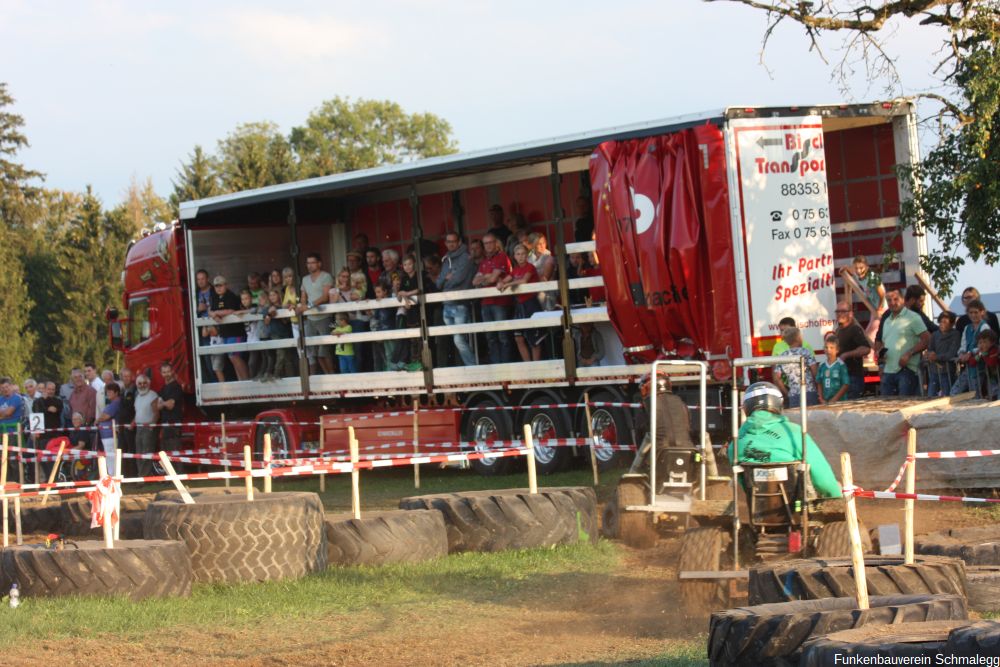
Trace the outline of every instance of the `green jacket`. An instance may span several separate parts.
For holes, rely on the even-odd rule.
[[[739,432],[739,457],[741,462],[789,462],[801,459],[801,446],[802,436],[800,427],[783,416],[774,414],[765,410],[757,410],[744,422]],[[807,462],[809,466],[811,479],[816,492],[823,497],[840,497],[842,492],[841,486],[819,447],[807,433]],[[729,449],[729,459],[733,459],[732,443]]]

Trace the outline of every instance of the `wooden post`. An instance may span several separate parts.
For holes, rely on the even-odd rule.
[[[359,460],[358,447],[358,443],[355,437],[354,426],[349,426],[349,440],[350,458],[352,466],[351,476],[352,484],[351,500],[352,504],[352,512],[355,519],[361,519],[360,503],[359,480],[359,472],[357,465]]]
[[[414,455],[419,455],[419,420],[418,415],[419,399],[419,395],[413,395],[412,399],[413,403],[413,445]],[[420,464],[414,464],[414,489],[420,489]]]
[[[35,453],[33,463],[34,475],[34,479],[37,481],[42,478],[41,468],[39,454],[37,447],[36,446]]]
[[[15,527],[16,545],[23,545],[22,524],[21,519],[20,498],[20,490],[14,498]]]
[[[121,471],[120,467],[121,457],[119,452],[119,448],[117,432],[117,424],[115,420],[112,420],[111,430],[112,430],[113,447],[115,467],[115,473],[112,477],[121,477]]]
[[[221,413],[220,421],[221,429],[221,450],[222,456],[226,456],[227,447],[226,438],[226,421],[225,414]],[[230,488],[230,478],[226,477],[224,484],[225,488]]]
[[[851,490],[851,494],[846,498],[846,515],[851,545],[851,553],[854,576],[857,592],[856,598],[859,609],[869,609],[869,599],[867,587],[863,549],[860,536],[855,496],[853,492],[853,477],[849,453],[843,452],[841,456],[842,480],[842,488]]]
[[[119,490],[123,492],[123,487],[120,482],[123,478],[122,463],[123,460],[122,451],[119,446],[117,426],[116,422],[112,419],[112,429],[115,469],[115,475],[113,476],[119,483]],[[120,539],[120,520],[114,527],[114,540]],[[116,503],[116,511],[119,517],[121,517],[121,494],[119,494]]]
[[[2,535],[3,547],[9,547],[9,504],[6,487],[8,474],[8,443],[9,433],[4,433],[2,437],[2,461],[0,461],[0,492],[2,492],[2,506],[3,518]]]
[[[48,484],[53,484],[57,475],[58,469],[61,464],[61,460],[65,447],[65,442],[61,443],[51,472],[48,479]],[[47,504],[50,496],[45,494],[42,498],[42,505]]]
[[[599,476],[598,465],[596,455],[596,443],[593,430],[590,406],[589,392],[584,392],[585,415],[587,424],[588,437],[590,441],[590,458],[593,476],[593,484],[596,488],[599,484]]]
[[[322,457],[325,450],[325,430],[322,421],[322,417],[320,417],[320,456]],[[325,493],[325,485],[326,473],[320,473],[319,478],[319,493]]]
[[[904,517],[904,556],[906,564],[912,564],[914,560],[914,518],[915,500],[906,498]],[[915,428],[909,427],[907,435],[907,449],[908,465],[906,475],[906,481],[905,492],[909,494],[915,493],[915,460],[917,432]]]
[[[271,462],[272,458],[271,442],[270,433],[264,433],[263,454],[263,460],[267,474],[264,478],[264,493],[268,494],[272,492]]]
[[[113,533],[110,518],[111,513],[106,505],[103,506],[102,526],[104,539],[106,548],[110,549],[114,548]],[[108,476],[106,456],[98,456],[98,485],[102,482],[104,478]]]
[[[25,482],[24,475],[24,451],[23,453],[24,443],[21,424],[19,423],[17,427],[18,429],[18,441],[17,445],[19,450],[17,455],[19,484],[23,486]],[[38,452],[38,444],[37,437],[31,439],[37,458]],[[35,475],[35,482],[40,481],[40,475]]]
[[[180,494],[182,499],[185,504],[195,504],[194,500],[182,482],[176,478],[176,473],[168,456],[165,451],[159,451],[158,456],[164,469],[168,475],[176,479],[171,480]]]
[[[248,473],[252,472],[252,464],[251,449],[249,445],[244,445],[244,468],[248,474],[246,478],[246,497],[248,502],[254,501],[254,490],[252,476]]]
[[[538,493],[537,484],[535,458],[531,428],[530,424],[524,424],[523,430],[524,438],[524,445],[526,449],[527,464],[529,487],[529,493],[534,494]]]

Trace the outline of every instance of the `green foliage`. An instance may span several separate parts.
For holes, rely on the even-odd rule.
[[[390,101],[361,99],[354,101],[339,96],[324,102],[308,116],[305,126],[292,128],[291,143],[299,157],[303,176],[312,177],[367,168],[421,158],[443,155],[455,152],[457,146],[450,137],[451,127],[447,121],[429,113],[408,114],[396,103]]]
[[[206,154],[201,146],[196,145],[189,157],[188,162],[182,163],[173,182],[174,189],[168,200],[176,216],[180,202],[207,198],[221,194],[221,190],[218,175],[218,165],[216,159]]]
[[[289,142],[278,130],[277,125],[271,122],[243,123],[218,143],[219,178],[225,192],[230,192],[264,187],[297,179],[299,172]]]
[[[0,347],[0,374],[10,375],[18,379],[22,379],[31,359],[34,335],[28,328],[29,314],[33,304],[29,296],[25,281],[24,268],[15,231],[4,220],[0,220],[0,266],[4,267],[0,274],[0,313],[3,313],[3,322],[5,331],[4,342]]]

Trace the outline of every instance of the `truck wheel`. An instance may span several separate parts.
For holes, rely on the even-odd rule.
[[[609,446],[625,445],[630,444],[630,431],[625,414],[617,408],[597,407],[591,410],[591,426],[596,444],[592,444],[599,471],[607,471],[613,469],[618,463],[625,452],[613,449]],[[585,436],[589,433],[586,421],[586,411],[580,411],[582,423],[579,432]],[[609,400],[602,397],[598,401]]]
[[[730,541],[729,537],[722,528],[713,526],[688,529],[683,536],[677,569],[678,573],[684,571],[721,571],[724,558],[724,553]],[[728,580],[679,580],[681,600],[687,613],[692,614],[703,614],[729,606]]]
[[[568,437],[569,431],[565,415],[559,412],[536,409],[525,410],[522,423],[530,425],[534,446],[536,470],[537,474],[548,475],[564,469],[572,456],[568,447],[545,444],[544,440]],[[523,428],[518,432],[523,438]]]
[[[509,447],[509,445],[493,445],[494,442],[510,441],[512,432],[510,416],[499,411],[474,411],[470,413],[466,428],[466,441],[474,442],[473,449],[476,453],[481,453]],[[472,460],[470,464],[473,469],[482,476],[494,476],[506,474],[511,470],[512,457],[498,457]],[[490,403],[481,403],[476,407],[485,407]]]
[[[4,580],[17,582],[24,597],[46,597],[76,595],[123,595],[135,600],[147,598],[190,595],[192,582],[191,559],[183,544],[175,541],[151,540],[120,540],[110,549],[104,548],[104,541],[81,541],[69,544],[62,550],[45,549],[41,544],[8,547],[2,551],[2,567]]]
[[[847,597],[806,600],[768,604],[717,611],[711,615],[708,645],[709,664],[737,667],[783,667],[797,664],[804,644],[807,640],[834,632],[870,625],[889,625],[906,621],[964,620],[968,618],[964,597],[960,595],[905,595],[872,597],[869,610],[857,609],[855,599]]]
[[[966,568],[968,595],[968,601],[970,609],[980,612],[993,612],[1000,611],[1000,566],[993,565],[985,566],[970,566]]]
[[[403,498],[399,505],[401,509],[436,509],[443,514],[447,529],[450,553],[473,551],[491,552],[503,550],[543,547],[587,541],[596,543],[598,536],[596,497],[592,489],[585,487],[559,487],[555,488],[539,488],[538,494],[531,494],[525,489],[450,493]]]
[[[800,667],[824,667],[841,663],[846,655],[861,660],[855,664],[892,664],[898,662],[906,664],[934,664],[930,659],[943,654],[949,634],[953,630],[970,625],[966,620],[939,620],[913,623],[909,622],[892,625],[868,625],[858,628],[836,632],[809,640],[803,646]],[[918,658],[928,659],[925,662],[915,660]]]
[[[851,555],[851,544],[847,521],[837,521],[824,524],[820,529],[816,544],[815,556],[820,557],[838,557]],[[872,545],[870,536],[863,523],[859,521],[860,536],[864,553],[872,553]]]
[[[212,494],[201,496],[196,504],[165,500],[152,502],[147,509],[143,528],[146,539],[169,539],[182,541],[190,553],[195,581],[229,583],[262,581],[296,577],[323,570],[327,563],[323,508],[318,495],[313,493],[280,492],[269,494],[258,494],[252,503],[240,496]]]
[[[916,539],[915,551],[921,554],[936,555],[962,559],[969,565],[1000,565],[1000,523],[986,526],[952,529],[929,534]]]
[[[647,505],[648,501],[646,486],[637,480],[621,480],[615,490],[615,495],[613,501],[618,514],[617,518],[618,534],[625,543],[634,548],[645,549],[655,546],[658,536],[650,513],[641,511],[626,511],[626,506]]]
[[[1000,656],[1000,622],[992,621],[980,621],[960,628],[955,629],[950,633],[946,646],[947,654],[963,657]]]
[[[853,596],[856,592],[850,558],[816,558],[774,562],[754,567],[749,572],[749,603],[754,604]],[[964,563],[960,560],[934,556],[917,556],[913,564],[906,565],[902,556],[866,556],[865,561],[869,595],[878,596],[908,594],[956,594],[965,597],[967,590]]]
[[[448,542],[446,528],[442,512],[435,510],[392,510],[362,514],[362,519],[354,519],[352,514],[327,515],[324,522],[327,541],[327,555],[329,565],[347,566],[354,565],[380,565],[399,562],[419,562],[446,556],[448,552]]]
[[[255,430],[254,445],[254,451],[256,459],[262,459],[264,448],[264,434],[270,434],[271,440],[271,449],[273,458],[280,458],[287,455],[289,448],[289,441],[286,428],[277,417],[264,417],[260,421]]]

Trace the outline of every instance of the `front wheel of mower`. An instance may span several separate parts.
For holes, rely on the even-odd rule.
[[[712,526],[688,529],[683,536],[678,567],[678,573],[686,571],[705,571],[714,572],[721,571],[725,557],[725,551],[731,540],[727,533],[721,527]],[[728,580],[680,580],[680,595],[685,611],[690,614],[705,614],[715,610],[727,608],[729,600],[728,589]]]
[[[646,549],[654,546],[658,536],[650,513],[642,511],[629,511],[624,508],[629,506],[644,505],[648,503],[646,486],[639,481],[622,480],[616,488],[614,497],[609,504],[612,514],[609,523],[617,528],[617,535],[627,544],[635,548]],[[606,509],[606,518],[608,513]]]

